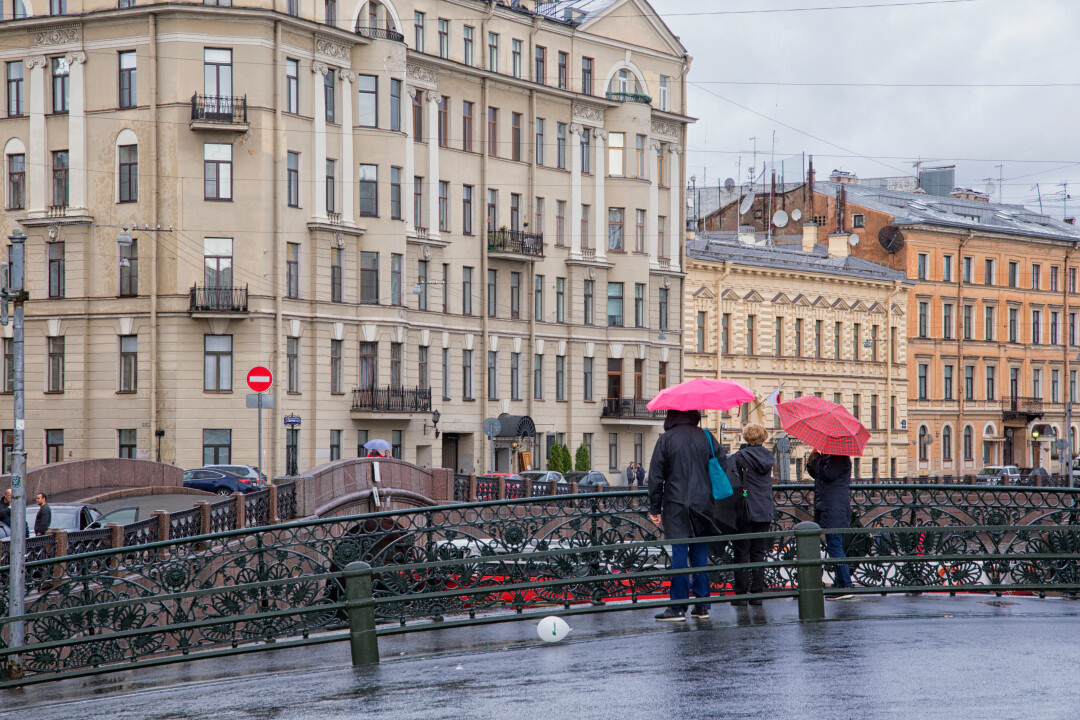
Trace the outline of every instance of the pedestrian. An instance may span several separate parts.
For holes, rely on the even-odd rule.
[[[11,523],[11,507],[12,491],[9,487],[4,493],[0,501],[0,522],[10,527]]]
[[[850,527],[850,498],[851,462],[848,456],[823,454],[815,450],[807,456],[806,469],[815,482],[815,498],[814,521],[824,529],[839,529]],[[843,547],[842,534],[825,532],[826,551],[831,558],[846,558]],[[834,565],[834,588],[853,588],[848,564]],[[831,599],[850,599],[853,595],[832,596]]]
[[[742,493],[735,493],[739,502],[736,519],[737,533],[760,533],[768,531],[774,518],[775,510],[772,489],[772,468],[775,462],[773,453],[764,448],[763,444],[768,437],[768,431],[760,424],[750,424],[743,431],[745,445],[730,457],[729,462],[742,487]],[[773,543],[767,538],[733,541],[734,562],[738,564],[763,562]],[[748,593],[759,594],[764,592],[764,567],[751,570],[735,570],[734,589],[737,596]],[[747,600],[733,600],[732,605],[747,605]],[[761,599],[753,599],[748,602],[753,605],[761,605]]]
[[[47,495],[43,492],[38,492],[35,497],[35,501],[39,508],[38,512],[35,519],[34,534],[38,536],[46,534],[50,528],[51,520],[51,508],[47,501]]]
[[[656,526],[662,528],[668,541],[712,536],[718,534],[718,528],[713,518],[713,498],[708,466],[713,454],[723,464],[727,458],[724,450],[708,430],[700,428],[700,411],[669,410],[664,425],[665,431],[656,443],[650,464],[649,483],[649,518]],[[708,543],[673,542],[671,560],[673,569],[708,566]],[[690,577],[683,575],[670,578],[670,597],[672,601],[686,600],[692,590],[695,597],[706,598],[710,596],[709,575],[703,572]],[[685,622],[686,605],[675,604],[654,617],[660,622]],[[691,612],[691,618],[709,619],[710,604],[696,604]]]
[[[642,489],[645,485],[646,473],[641,463],[637,463],[636,474],[637,486]]]
[[[635,462],[630,462],[626,470],[625,474],[628,486],[632,486],[636,477],[635,466]]]

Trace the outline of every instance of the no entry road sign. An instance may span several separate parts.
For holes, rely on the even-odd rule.
[[[260,393],[265,392],[270,389],[273,383],[273,375],[269,368],[261,366],[256,366],[249,371],[246,378],[248,386],[253,392]]]

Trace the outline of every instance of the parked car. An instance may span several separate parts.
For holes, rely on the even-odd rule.
[[[1007,480],[1009,485],[1016,485],[1020,483],[1021,475],[1019,468],[1014,465],[1009,465],[1005,466],[988,466],[983,468],[976,476],[976,485],[1003,485],[1003,480]]]
[[[222,470],[210,468],[199,468],[184,471],[183,478],[183,487],[215,493],[222,496],[228,496],[235,492],[245,493],[261,489],[261,485],[250,478],[240,477]]]
[[[563,475],[556,471],[527,471],[519,474],[524,478],[531,480],[535,483],[540,482],[549,482],[553,481],[560,482],[565,482]]]
[[[565,474],[564,478],[566,482],[577,482],[580,489],[585,486],[609,486],[609,482],[604,474],[595,470],[591,470],[587,472],[581,471],[571,471]]]
[[[125,525],[138,521],[140,510],[138,506],[127,506],[104,513],[94,506],[82,503],[50,503],[52,514],[49,528],[70,532],[101,528],[111,523]],[[28,527],[32,529],[39,509],[38,505],[31,505],[26,508],[26,518]]]
[[[202,469],[212,469],[219,470],[243,478],[247,478],[252,481],[262,485],[266,485],[268,481],[266,475],[261,473],[255,466],[248,465],[218,464],[204,465]]]

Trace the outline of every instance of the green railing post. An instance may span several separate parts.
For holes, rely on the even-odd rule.
[[[348,607],[352,661],[354,666],[366,665],[379,663],[378,641],[375,629],[374,607],[372,597],[372,568],[367,562],[353,562],[346,566],[343,575],[347,600],[351,603],[360,602],[359,606]]]
[[[797,569],[799,617],[803,621],[824,619],[823,569],[820,562],[822,558],[820,544],[821,529],[818,524],[811,522],[802,522],[795,527],[797,558],[799,562],[816,561],[816,563],[801,565]]]

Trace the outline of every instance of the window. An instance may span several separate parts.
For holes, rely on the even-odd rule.
[[[521,228],[520,222],[521,218],[521,198],[520,194],[515,193],[511,194],[510,213],[510,229],[517,233]]]
[[[995,399],[996,391],[995,368],[992,366],[987,366],[985,370],[986,388],[986,399],[991,401]]]
[[[557,123],[556,148],[556,164],[558,169],[567,169],[566,145],[567,139],[567,127],[565,123]]]
[[[425,13],[421,12],[414,12],[414,49],[420,52],[425,52]]]
[[[975,366],[969,365],[964,367],[964,400],[975,400]]]
[[[592,248],[592,241],[589,229],[591,206],[582,203],[581,208],[581,219],[580,223],[581,243],[581,248]]]
[[[941,444],[942,460],[945,462],[951,462],[953,458],[952,437],[952,429],[948,426],[942,427],[941,436]]]
[[[420,293],[417,297],[417,306],[419,310],[428,310],[428,260],[419,260],[417,264],[417,283],[420,289]]]
[[[390,203],[391,219],[402,219],[402,189],[401,176],[402,170],[398,167],[391,167]]]
[[[488,351],[487,377],[488,395],[488,400],[499,400],[498,383],[498,351]]]
[[[137,391],[138,359],[138,347],[137,336],[133,335],[120,336],[119,341],[119,392],[132,393]]]
[[[1031,343],[1037,345],[1042,343],[1042,328],[1041,324],[1042,312],[1039,310],[1032,310],[1031,317]]]
[[[545,216],[545,202],[543,197],[536,197],[534,200],[534,209],[535,213],[534,218],[533,232],[539,234],[543,234],[545,226],[544,218]]]
[[[1032,274],[1031,284],[1032,289],[1037,290],[1041,289],[1041,264],[1031,264]]]
[[[1051,394],[1050,401],[1053,403],[1058,403],[1061,401],[1060,394],[1060,371],[1054,368],[1051,372]]]
[[[802,357],[802,319],[797,318],[794,322],[795,324],[793,341],[794,339],[794,348],[793,357]],[[875,354],[876,354],[876,344],[873,345]]]
[[[291,58],[286,58],[286,95],[285,112],[299,114],[299,61]]]
[[[852,408],[851,412],[852,416],[856,419],[860,419],[861,401],[861,394],[857,393],[852,393]]]
[[[821,320],[815,320],[814,327],[814,358],[822,358],[822,346],[823,324]],[[726,340],[728,319],[728,315],[724,314],[724,331],[725,339],[724,343],[725,347],[724,351],[726,354]]]
[[[462,192],[462,218],[463,234],[470,235],[473,233],[473,201],[474,187],[470,185],[463,185]]]
[[[746,319],[745,335],[746,353],[748,355],[753,355],[755,347],[755,324],[756,316],[752,315],[748,315]]]
[[[489,232],[497,229],[498,217],[498,191],[489,187],[486,208],[486,218],[487,228]]]
[[[446,401],[450,400],[450,351],[447,347],[442,350],[442,397]]]
[[[994,309],[991,305],[984,308],[984,340],[993,342],[995,333],[994,332],[995,324]]]
[[[556,246],[565,246],[565,239],[566,201],[560,200],[556,200]]]
[[[593,95],[593,58],[582,57],[581,92],[586,95]]]
[[[138,238],[132,238],[130,245],[119,245],[119,296],[124,297],[133,297],[138,295]]]
[[[538,166],[544,166],[544,145],[545,119],[538,116],[535,120],[535,161]]]
[[[943,399],[948,400],[953,400],[953,365],[943,365]]]
[[[558,323],[565,323],[565,278],[556,277],[556,294],[555,321]]]
[[[424,390],[429,389],[430,385],[429,374],[429,348],[426,346],[418,346],[418,384],[420,388]]]
[[[216,201],[232,199],[232,144],[204,143],[204,199]]]
[[[557,355],[555,367],[556,393],[556,401],[565,401],[566,397],[565,388],[566,390],[565,375],[565,356]]]
[[[49,464],[63,461],[64,457],[64,431],[61,429],[50,429],[46,431],[46,463]]]
[[[231,288],[233,282],[232,265],[232,240],[228,238],[204,238],[204,285],[209,288]]]
[[[593,401],[594,373],[594,359],[591,357],[583,357],[583,401]]]
[[[620,282],[608,282],[607,286],[608,292],[607,310],[608,320],[608,326],[623,326],[623,284]]]
[[[474,55],[474,36],[475,30],[473,26],[463,26],[464,48],[464,64],[468,66],[475,66]]]
[[[512,134],[511,138],[512,142],[511,155],[512,160],[520,162],[522,159],[522,114],[516,112],[512,114]]]
[[[468,400],[473,400],[473,350],[462,350],[462,367],[463,389],[463,399]]]
[[[646,178],[646,136],[640,134],[636,136],[636,177],[641,178]]]
[[[52,151],[52,197],[53,205],[60,206],[67,206],[69,202],[69,155],[67,150]]]
[[[656,182],[659,187],[667,187],[667,178],[664,148],[662,144],[657,150],[657,173]]]
[[[498,157],[498,108],[492,107],[488,107],[488,121],[487,126],[488,130],[487,139],[487,147],[488,155],[494,157]]]
[[[533,386],[534,399],[543,399],[543,356],[539,354],[534,354],[534,388]]]
[[[695,343],[695,352],[705,352],[706,346],[706,325],[707,317],[705,311],[697,311],[696,316]]]
[[[1070,370],[1069,383],[1069,401],[1074,403],[1078,401],[1078,370]],[[5,354],[7,351],[5,345]]]
[[[660,287],[658,290],[658,329],[662,331],[668,331],[669,289]]]
[[[497,270],[489,269],[487,272],[487,315],[490,317],[497,317]]]
[[[969,462],[973,461],[973,439],[974,435],[972,426],[965,426],[963,433],[963,460]]]
[[[438,29],[438,53],[440,58],[449,58],[449,34],[450,20],[439,18],[437,23]]]
[[[929,275],[928,270],[928,253],[919,253],[917,257],[917,278],[920,280],[927,280]]]
[[[204,335],[204,391],[232,391],[232,352],[233,344],[231,335]]]
[[[852,219],[852,228],[865,228],[865,214],[853,214]]]
[[[1009,308],[1008,315],[1008,340],[1010,343],[1014,343],[1018,342],[1018,316],[1019,310],[1016,308]]]
[[[669,111],[669,91],[670,77],[662,75],[659,78],[659,109],[663,111]]]
[[[1042,375],[1042,371],[1039,369],[1032,369],[1032,396],[1038,399],[1043,399],[1043,392],[1041,383]]]
[[[331,461],[336,461],[341,459],[341,441],[342,431],[339,429],[332,429],[330,432],[329,459]]]
[[[364,127],[378,127],[378,106],[377,77],[373,75],[365,75],[361,74],[357,76],[358,98],[358,106],[357,125]]]
[[[595,281],[590,279],[584,280],[583,315],[583,324],[590,325],[594,324],[594,293]]]
[[[299,153],[287,151],[287,204],[291,207],[299,207]]]
[[[1050,313],[1050,345],[1056,345],[1060,344],[1060,334],[1059,330],[1060,322],[1060,314],[1057,310]]]
[[[879,425],[878,400],[878,395],[871,395],[870,404],[870,418],[871,430],[879,430]]]
[[[561,89],[568,89],[568,65],[569,57],[567,53],[559,50],[558,55],[558,87]]]
[[[344,250],[339,248],[331,248],[331,262],[330,289],[331,301],[341,303],[343,299]]]
[[[774,354],[777,356],[783,356],[785,347],[784,328],[784,319],[781,317],[776,317],[774,321]]]
[[[25,171],[25,154],[12,154],[7,156],[7,209],[21,209],[25,207],[26,196]]]
[[[401,80],[392,78],[390,81],[390,130],[401,132],[401,124],[402,110],[401,106],[402,84]]]
[[[638,208],[635,212],[635,252],[641,253],[645,252],[645,237],[646,215],[646,211]]]
[[[402,384],[402,343],[391,343],[390,348],[390,387],[395,388],[400,388]]]
[[[343,354],[342,356],[343,340],[330,340],[330,390],[332,394],[341,394],[343,391]]]
[[[287,393],[300,393],[300,339],[295,337],[288,337],[286,350],[287,362]]]
[[[446,96],[440,96],[437,106],[437,137],[439,146],[445,148],[449,147],[449,135],[448,116],[450,99]]]
[[[463,315],[472,315],[472,302],[473,298],[472,287],[472,281],[473,267],[463,267],[462,272],[462,311]]]
[[[521,79],[522,75],[522,59],[523,45],[521,40],[517,39],[512,39],[512,73],[513,77]]]
[[[974,307],[971,305],[965,305],[963,308],[962,331],[964,340],[971,340],[974,338],[973,331],[973,317]]]
[[[378,166],[370,164],[360,164],[358,170],[359,201],[357,211],[360,216],[378,216],[378,195],[377,174]]]
[[[203,465],[220,464],[231,464],[231,429],[203,429]]]
[[[331,213],[336,212],[336,160],[327,158],[326,163],[325,185],[326,203],[326,212]]]
[[[841,359],[841,342],[842,322],[834,322],[833,349],[833,358],[838,360]]]
[[[521,392],[521,354],[514,351],[511,355],[510,371],[511,389],[511,400],[518,401],[522,399]]]
[[[48,280],[49,284],[48,293],[48,298],[63,298],[65,294],[65,244],[61,242],[51,242],[46,244],[48,263]]]
[[[371,390],[377,386],[378,380],[378,344],[371,342],[361,342],[359,345],[358,362],[359,378],[359,388],[363,390]]]
[[[625,134],[620,132],[610,132],[608,139],[608,174],[614,176],[621,176],[625,174]]]
[[[546,84],[546,48],[542,46],[536,46],[535,51],[535,66],[534,81],[542,85]]]
[[[984,284],[988,286],[993,286],[995,282],[994,277],[994,259],[986,259],[984,262]]]
[[[488,70],[492,72],[499,72],[499,34],[488,32]]]
[[[927,386],[928,370],[928,364],[918,364],[918,377],[917,397],[919,400],[923,400],[927,399],[928,390]]]
[[[118,432],[118,457],[124,459],[136,459],[137,451],[137,429],[120,429]]]
[[[658,364],[658,391],[661,390],[666,389],[667,385],[668,369],[668,363],[664,361],[660,361]]]
[[[624,250],[624,218],[625,212],[624,208],[609,208],[608,227],[608,250],[620,252]]]
[[[324,24],[334,25],[336,23],[337,7],[336,9],[337,0],[324,0]]]
[[[136,64],[136,51],[125,51],[118,53],[119,76],[118,81],[119,94],[118,103],[119,108],[128,108],[135,107],[137,103]]]
[[[608,444],[609,456],[609,470],[613,472],[619,470],[618,433],[609,433],[609,440]]]
[[[973,283],[973,258],[969,257],[963,257],[963,277],[962,279],[964,283]]]
[[[520,318],[521,291],[521,272],[510,272],[510,310],[512,319],[516,319]]]
[[[70,77],[69,78],[70,66],[65,57],[55,57],[50,59],[52,98],[52,112],[57,114],[69,112],[69,105]]]
[[[921,300],[918,304],[918,335],[920,338],[924,338],[928,337],[929,319],[929,303]]]
[[[953,279],[952,275],[953,273],[953,255],[944,255],[942,259],[942,280],[945,282],[951,282]]]
[[[942,337],[947,340],[952,339],[953,335],[953,304],[946,303],[942,305],[943,315],[943,333]]]
[[[299,0],[286,0],[286,11],[288,15],[295,16],[299,16]]]
[[[286,296],[294,299],[299,298],[299,255],[300,247],[299,243],[287,243],[286,250]]]
[[[1019,282],[1018,271],[1018,263],[1011,260],[1008,264],[1008,286],[1014,288],[1018,287]]]
[[[425,142],[424,129],[424,115],[423,98],[421,93],[417,92],[413,96],[411,101],[412,113],[412,135],[415,142]]]
[[[24,90],[24,64],[21,60],[6,63],[7,116],[11,117],[25,115]]]
[[[1050,291],[1059,291],[1059,267],[1055,266],[1050,266]]]
[[[391,256],[391,296],[390,301],[392,305],[399,306],[404,306],[402,285],[403,281],[403,274],[404,256],[394,252]]]
[[[1069,346],[1077,346],[1077,313],[1073,312],[1069,312]]]
[[[1076,293],[1077,289],[1077,272],[1076,268],[1069,268],[1068,277],[1068,293]]]

